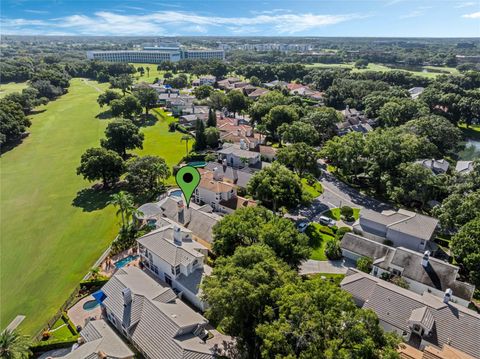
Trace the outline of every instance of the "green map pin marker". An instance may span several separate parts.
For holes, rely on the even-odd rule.
[[[200,182],[201,176],[199,172],[195,167],[189,166],[184,166],[177,171],[176,178],[176,183],[180,188],[183,194],[186,201],[187,208],[189,208],[190,199],[194,191]]]

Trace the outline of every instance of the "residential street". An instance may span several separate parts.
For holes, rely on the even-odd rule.
[[[365,208],[380,211],[387,209],[391,209],[392,207],[373,198],[363,195],[355,189],[337,179],[331,174],[323,170],[320,180],[319,180],[323,187],[324,191],[319,197],[315,198],[311,205],[308,207],[302,208],[296,212],[292,213],[292,217],[305,217],[312,221],[317,221],[322,212],[332,208],[340,207],[345,205],[362,209]]]

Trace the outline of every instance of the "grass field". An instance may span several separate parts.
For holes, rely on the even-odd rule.
[[[410,70],[401,68],[389,67],[381,64],[369,63],[367,67],[363,69],[358,69],[354,67],[354,63],[336,64],[332,64],[317,63],[306,65],[306,67],[315,68],[341,68],[350,69],[354,72],[377,71],[387,71],[398,70],[407,71],[413,73],[413,74],[430,78],[434,78],[440,74],[445,73],[458,74],[458,70],[454,68],[450,67],[446,67],[426,66],[421,67],[422,70]]]
[[[323,189],[321,183],[317,181],[312,185],[308,184],[308,182],[306,178],[302,178],[301,181],[302,186],[304,191],[308,193],[312,198],[315,198],[319,196],[323,193]]]
[[[79,79],[72,79],[69,93],[41,108],[44,112],[32,116],[31,134],[22,144],[2,155],[0,162],[1,170],[0,209],[2,218],[0,226],[1,241],[0,254],[0,302],[1,318],[0,327],[4,328],[18,313],[28,316],[20,327],[26,334],[35,334],[55,313],[96,260],[113,239],[118,229],[118,221],[111,206],[105,206],[109,194],[90,190],[91,185],[75,173],[81,154],[89,147],[98,146],[108,122],[94,117],[101,111],[96,102],[99,91],[105,89],[108,85]],[[180,142],[181,133],[166,133],[169,118],[165,118],[150,126],[142,129],[146,135],[143,154],[155,154],[166,158],[169,164],[177,163],[184,154],[185,144]]]
[[[177,165],[179,160],[186,154],[185,142],[181,141],[183,134],[178,132],[168,132],[168,123],[175,121],[176,120],[161,109],[155,109],[151,111],[157,116],[158,120],[155,125],[143,128],[142,130],[145,135],[146,141],[145,141],[143,150],[136,150],[135,153],[139,155],[155,154],[165,159],[166,162],[172,170],[172,166]],[[167,182],[172,185],[174,185],[175,181],[172,175]],[[191,149],[193,142],[193,138],[188,144],[189,149]]]
[[[2,98],[8,94],[14,92],[20,92],[25,88],[27,87],[27,82],[21,82],[19,83],[12,82],[4,84],[0,84],[0,98]]]
[[[155,79],[156,78],[163,79],[164,74],[168,71],[161,71],[157,70],[157,68],[158,64],[143,64],[131,63],[137,70],[140,66],[144,68],[149,67],[150,69],[149,73],[145,72],[143,76],[141,76],[139,72],[135,73],[134,76],[136,80],[136,81],[141,82],[153,83]],[[197,77],[188,73],[185,73],[190,81],[196,78]],[[175,76],[178,74],[172,74]]]
[[[306,228],[305,233],[309,238],[309,243],[312,249],[311,256],[310,254],[310,259],[322,261],[328,260],[325,254],[326,243],[330,240],[336,240],[334,236],[325,233],[320,230],[323,226],[318,223],[312,223]]]

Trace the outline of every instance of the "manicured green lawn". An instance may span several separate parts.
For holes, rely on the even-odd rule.
[[[141,64],[133,63],[130,65],[133,65],[137,70],[140,66],[144,68],[149,67],[150,69],[149,73],[145,72],[143,76],[141,76],[139,72],[135,72],[134,76],[137,82],[142,82],[153,83],[156,78],[163,79],[164,74],[168,71],[161,71],[157,70],[158,64]],[[196,78],[197,77],[186,72],[187,78],[188,76],[189,81]],[[178,74],[172,74],[175,76]]]
[[[27,334],[36,334],[56,312],[115,236],[118,226],[114,208],[105,204],[109,199],[109,193],[93,191],[90,183],[75,174],[81,155],[87,148],[97,146],[109,121],[94,117],[102,111],[96,102],[100,90],[106,89],[108,85],[74,78],[67,94],[43,107],[44,112],[31,116],[32,124],[29,137],[20,145],[0,157],[0,207],[2,219],[0,225],[0,328],[4,328],[17,314],[27,315],[20,327]],[[170,165],[177,163],[185,153],[185,143],[180,143],[180,133],[167,133],[167,123],[171,119],[164,119],[149,127],[142,128],[147,136],[141,154],[154,154],[164,157]]]
[[[426,70],[425,72],[420,70],[410,70],[401,68],[389,67],[381,64],[369,63],[366,68],[358,69],[354,67],[354,63],[334,64],[314,63],[316,64],[312,64],[306,65],[307,67],[318,68],[341,68],[350,69],[354,72],[377,71],[387,71],[398,70],[407,71],[412,73],[416,75],[423,76],[429,78],[434,78],[439,75],[446,73],[457,74],[458,70],[454,68],[450,67],[426,66],[420,68]]]
[[[145,127],[142,130],[145,135],[146,140],[144,143],[143,149],[134,151],[137,155],[145,155],[147,154],[160,156],[165,159],[171,170],[173,165],[177,165],[181,158],[186,155],[186,143],[181,141],[181,139],[184,134],[179,132],[169,132],[168,127],[168,123],[175,121],[173,117],[168,115],[163,109],[155,109],[151,112],[157,116],[158,120],[153,126]],[[168,184],[174,185],[175,181],[173,175],[168,179]],[[193,138],[188,144],[189,149],[191,149],[194,142]]]
[[[303,178],[301,180],[302,186],[304,191],[308,193],[313,197],[317,197],[321,195],[323,191],[323,189],[320,183],[321,182],[316,181],[313,185],[308,184],[308,183],[307,179]]]
[[[322,214],[324,215],[335,220],[340,220],[341,218],[341,212],[340,208],[334,208],[332,209],[327,211]],[[360,209],[358,208],[353,208],[353,216],[356,221],[359,217]]]
[[[321,232],[320,230],[323,226],[318,223],[311,222],[304,232],[309,237],[310,241],[309,242],[312,249],[311,256],[310,254],[310,259],[322,261],[328,260],[325,254],[325,250],[327,241],[332,240],[336,240],[334,236]]]
[[[459,126],[463,133],[465,137],[465,138],[477,140],[480,140],[480,125],[472,125],[467,128],[466,124],[460,124]]]
[[[4,84],[0,84],[0,98],[2,98],[8,94],[14,92],[20,92],[25,88],[27,87],[27,82],[21,82],[19,83],[12,82]]]

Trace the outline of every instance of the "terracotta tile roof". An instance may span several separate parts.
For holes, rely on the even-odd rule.
[[[252,200],[245,198],[237,196],[237,197],[230,198],[229,200],[223,200],[218,203],[223,206],[231,209],[234,210],[241,208],[250,207],[256,206],[256,202]]]
[[[229,183],[215,180],[213,178],[214,174],[212,172],[200,169],[201,178],[200,182],[198,186],[200,188],[206,189],[213,192],[218,193],[230,192],[230,191],[234,190],[235,186]]]

